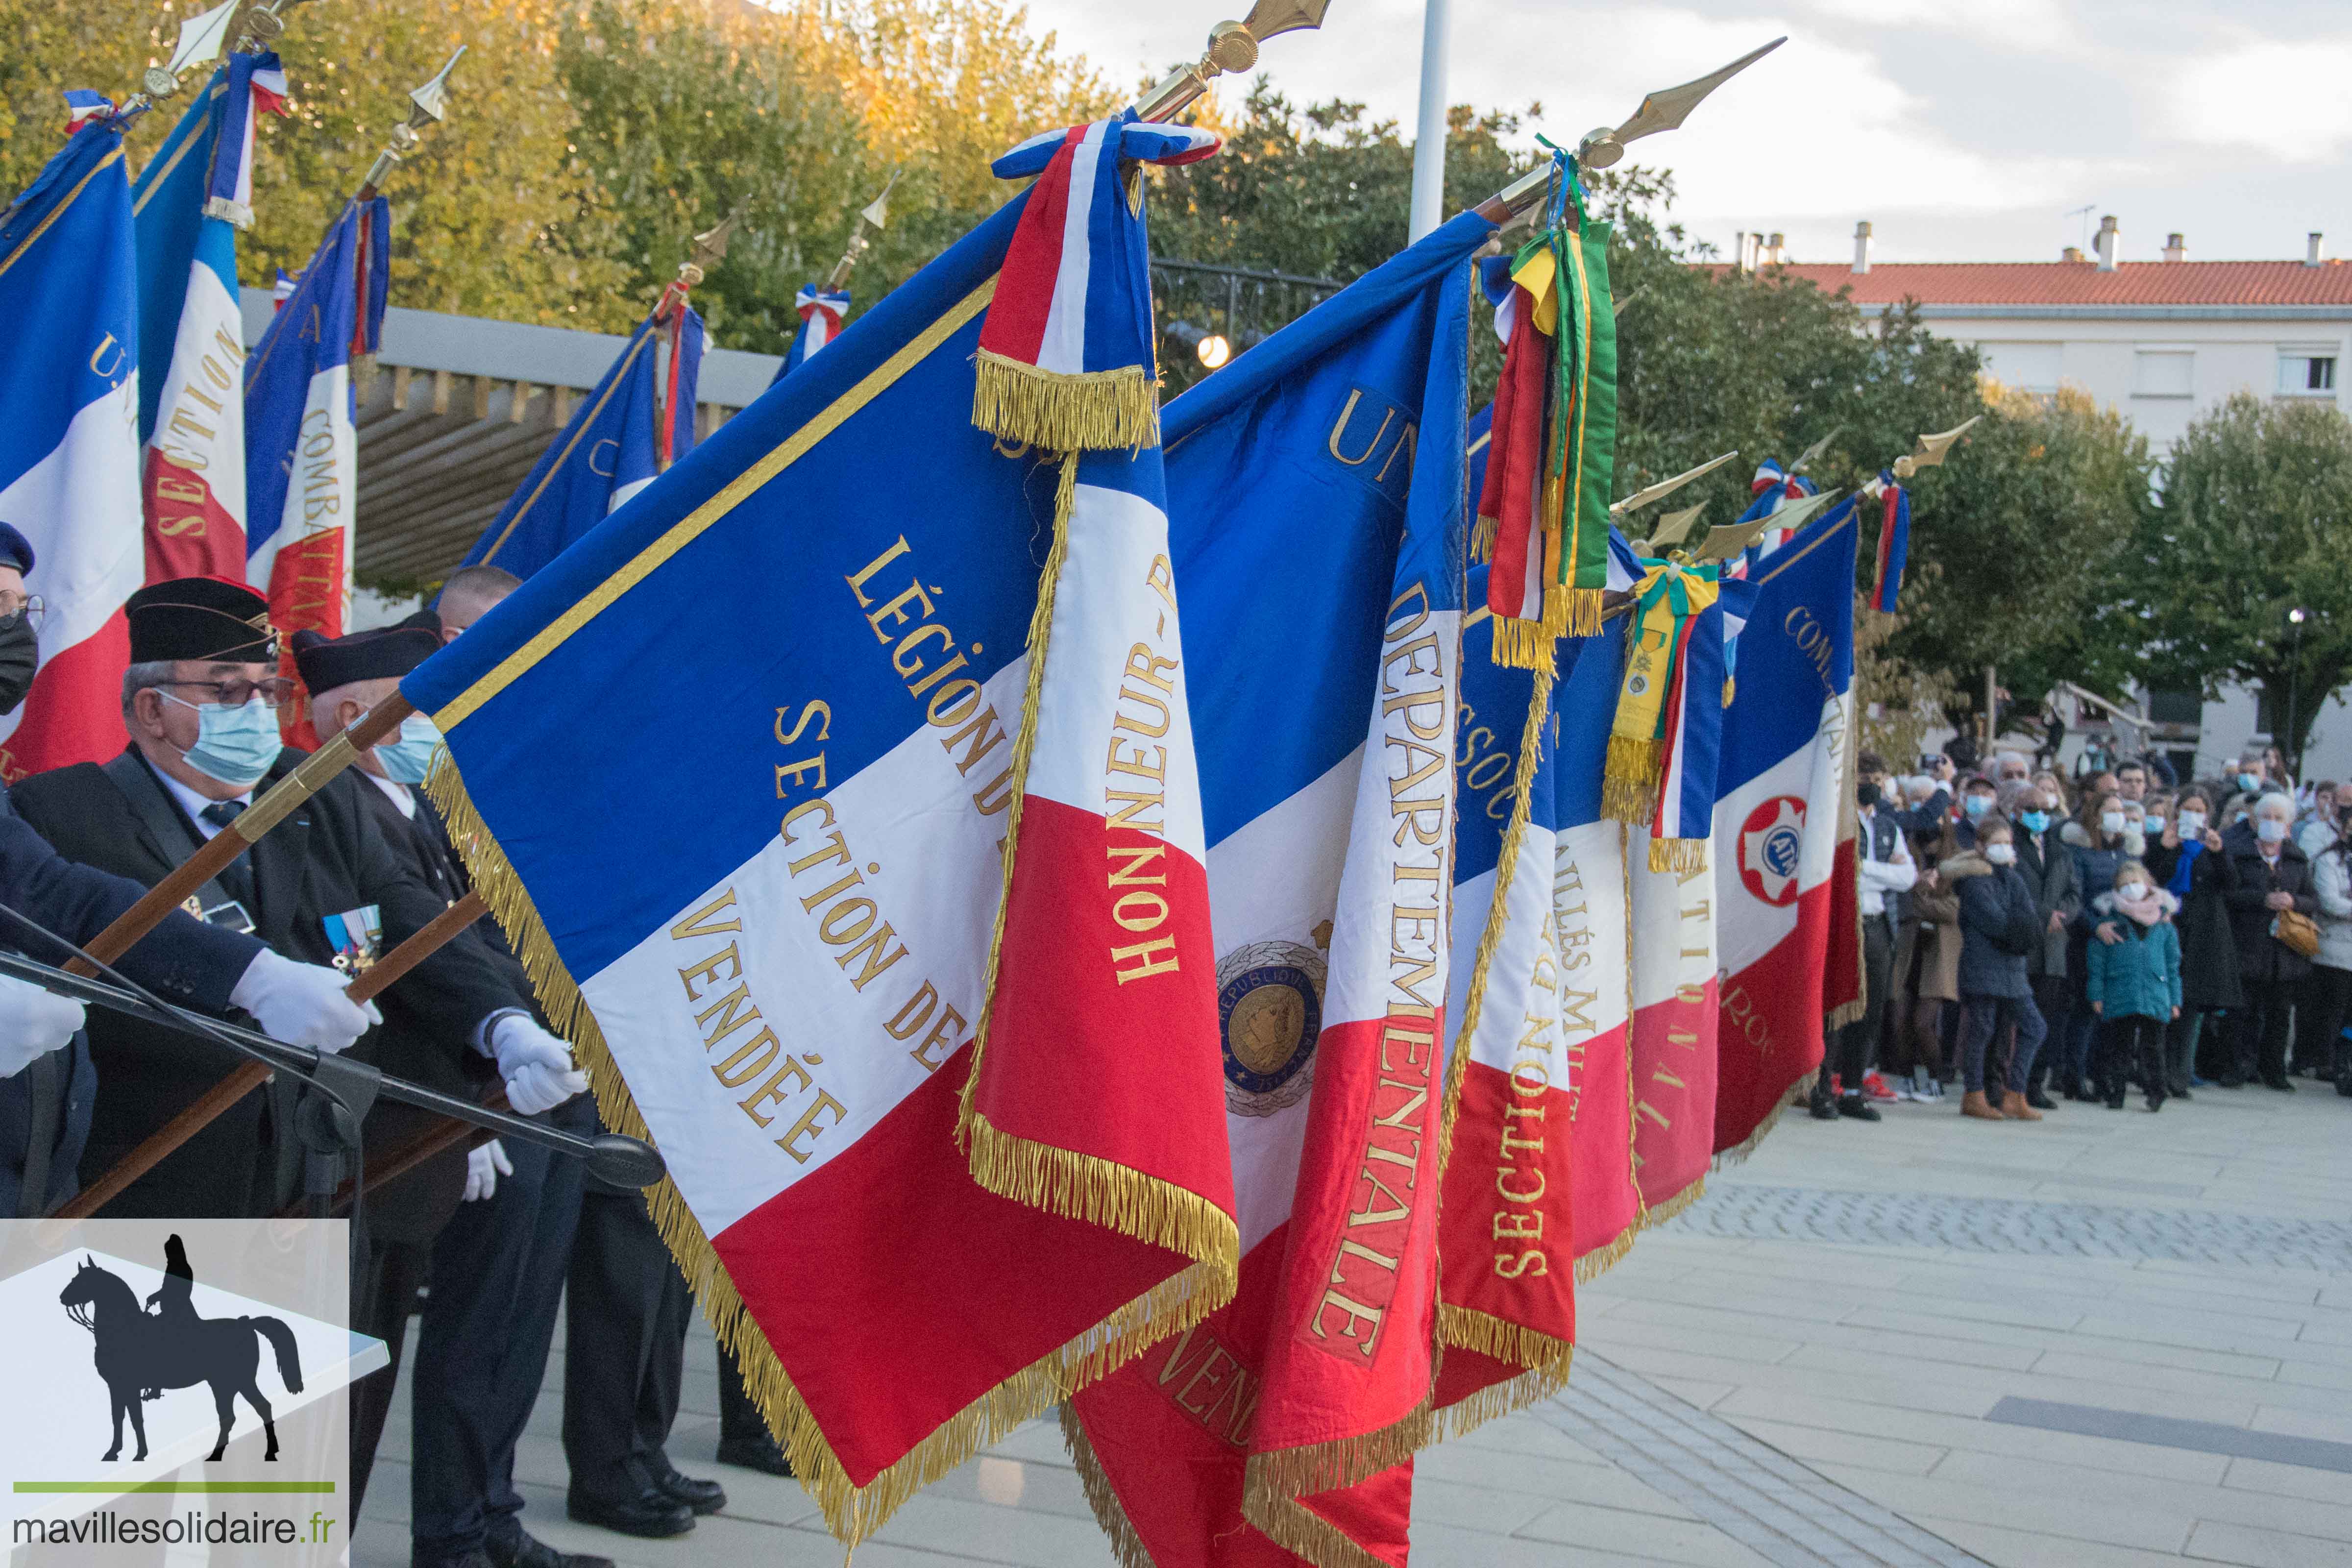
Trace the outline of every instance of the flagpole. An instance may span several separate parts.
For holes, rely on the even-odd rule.
[[[450,76],[468,47],[461,44],[433,79],[407,94],[411,106],[404,120],[393,127],[388,143],[380,153],[352,200],[362,204],[372,200],[378,195],[382,184],[404,159],[419,146],[421,132],[445,121]]]
[[[1255,66],[1261,43],[1287,31],[1318,28],[1331,0],[1257,0],[1243,22],[1220,22],[1212,28],[1206,50],[1196,63],[1178,68],[1153,87],[1135,106],[1139,120],[1165,121],[1202,97],[1214,77],[1245,71]]]
[[[887,201],[900,173],[894,167],[882,192],[858,214],[847,247],[824,281],[824,290],[836,293],[845,288],[856,263],[887,226],[888,215]]]
[[[1444,222],[1444,170],[1448,128],[1448,77],[1451,18],[1451,0],[1425,0],[1419,111],[1410,206],[1409,242],[1417,242]]]

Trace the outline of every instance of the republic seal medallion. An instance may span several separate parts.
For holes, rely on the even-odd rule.
[[[1319,1031],[1326,964],[1322,955],[1311,948],[1286,941],[1253,943],[1224,955],[1217,968],[1219,1019],[1229,1111],[1244,1116],[1267,1116],[1300,1101],[1311,1086],[1313,1059]]]

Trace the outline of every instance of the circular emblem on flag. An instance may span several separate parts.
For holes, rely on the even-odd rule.
[[[1312,1086],[1312,1064],[1318,1036],[1326,964],[1320,952],[1292,942],[1252,943],[1225,955],[1218,963],[1219,1019],[1229,1111],[1244,1116],[1267,1116],[1299,1101]]]
[[[1807,805],[1799,796],[1784,795],[1768,798],[1754,808],[1744,822],[1739,839],[1741,880],[1752,895],[1771,906],[1785,907],[1796,901]]]

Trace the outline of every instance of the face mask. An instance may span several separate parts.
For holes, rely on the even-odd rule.
[[[2249,793],[2254,791],[2262,781],[2257,776],[2250,773],[2242,772],[2237,776],[2237,782],[2241,790]]]
[[[2013,846],[2005,842],[1991,844],[1985,850],[1986,858],[1993,865],[2006,867],[2013,864],[2016,857]]]
[[[2202,832],[2207,820],[2205,813],[2192,810],[2183,810],[2179,816],[2179,826],[2180,834],[2184,837],[2195,836]]]
[[[2138,902],[2147,895],[2147,886],[2145,882],[2132,881],[2118,885],[2116,891],[2118,896],[2124,902]]]
[[[195,710],[200,722],[197,743],[182,753],[185,762],[209,777],[244,790],[257,782],[277,761],[284,747],[275,710],[257,696],[239,708],[192,704],[165,692],[165,699]]]
[[[2161,816],[2152,815],[2145,818],[2146,831],[2151,835],[2160,835],[2165,829],[2166,818]]]
[[[2259,838],[2264,843],[2279,843],[2286,837],[2287,824],[2273,818],[2264,818],[2258,821],[2256,828]]]
[[[2021,813],[2020,818],[2023,826],[2031,832],[2038,834],[2047,830],[2050,819],[2046,811],[2033,810]]]
[[[1865,783],[1857,786],[1857,805],[1864,809],[1874,809],[1881,800],[1880,788],[1874,783]]]
[[[23,700],[37,671],[37,650],[36,632],[27,619],[21,615],[0,630],[0,716],[13,712]]]
[[[407,716],[395,737],[378,743],[373,752],[386,776],[394,782],[412,786],[423,784],[435,756],[444,744],[441,733],[427,716],[420,713]]]
[[[2101,827],[2104,832],[2110,835],[2119,834],[2123,831],[2127,820],[2122,812],[2108,812],[2103,814],[2101,819]]]
[[[1965,798],[1964,805],[1965,814],[1971,818],[1982,816],[1991,805],[1991,797],[1983,795],[1971,795]]]

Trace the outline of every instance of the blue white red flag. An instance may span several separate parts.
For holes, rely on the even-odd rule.
[[[446,734],[451,763],[432,780],[556,1019],[581,1045],[611,1124],[653,1134],[669,1162],[655,1217],[831,1528],[855,1542],[917,1490],[1038,1411],[1223,1301],[1234,1278],[1223,1085],[1207,1026],[1171,1056],[1139,1050],[1053,1076],[1001,1033],[987,1056],[1039,1086],[1038,1099],[1003,1110],[1023,1146],[1003,1196],[955,1144],[1002,899],[1018,750],[1034,746],[1037,807],[1076,753],[1047,754],[1062,695],[1041,690],[1034,735],[1022,721],[1041,566],[1068,516],[1062,591],[1089,591],[1097,527],[1077,528],[1080,497],[1148,542],[1165,527],[1158,447],[1066,464],[994,439],[971,424],[980,329],[1030,192],[1017,197],[544,568],[402,687]],[[1184,652],[1146,618],[1118,662],[1145,645],[1134,679],[1069,699],[1134,763],[1167,696]],[[1092,866],[1105,931],[1082,961],[1101,979],[1148,905],[1118,901],[1129,892],[1174,893],[1149,841]],[[1146,563],[1142,573],[1104,584],[1123,626],[1163,602]],[[1120,825],[1179,850],[1184,816],[1172,781],[1161,813]],[[1060,803],[1111,808],[1110,744],[1104,735],[1091,796]]]
[[[63,133],[70,137],[94,118],[100,119],[111,117],[117,110],[113,100],[105,95],[89,89],[66,89],[63,95],[68,104],[68,113]]]
[[[1871,598],[1873,608],[1890,615],[1897,609],[1903,575],[1907,561],[1910,508],[1907,489],[1896,483],[1891,471],[1881,471],[1881,529],[1877,543],[1876,570]]]
[[[1850,908],[1855,871],[1840,824],[1852,811],[1845,776],[1853,719],[1853,613],[1859,508],[1850,497],[1806,527],[1753,577],[1757,597],[1739,641],[1738,686],[1725,719],[1717,818],[1715,886],[1719,933],[1720,1056],[1714,1141],[1717,1152],[1743,1149],[1767,1131],[1790,1091],[1819,1068],[1824,1013],[1837,1003],[1853,956],[1837,957],[1835,894],[1842,880]]]
[[[782,380],[839,335],[852,301],[849,289],[831,290],[814,283],[803,286],[795,297],[795,310],[802,322],[771,384]]]
[[[109,116],[91,116],[0,217],[0,320],[12,324],[0,337],[0,517],[25,534],[37,559],[28,590],[46,600],[37,675],[25,703],[0,720],[0,780],[111,756],[121,750],[120,686],[129,650],[122,603],[142,583],[137,453],[137,314],[132,209],[121,144],[125,125]]]
[[[1441,1058],[1451,960],[1444,891],[1452,886],[1453,772],[1465,549],[1467,259],[1492,230],[1466,215],[1353,284],[1169,406],[1165,422],[1177,584],[1188,619],[1232,1171],[1243,1247],[1240,1289],[1233,1303],[1076,1397],[1066,1426],[1106,1530],[1165,1568],[1349,1560],[1352,1551],[1402,1563],[1410,1501],[1410,1453],[1431,1433]],[[1285,584],[1279,614],[1265,611],[1271,584]]]
[[[286,79],[275,55],[232,54],[143,168],[133,192],[139,264],[142,476],[147,582],[200,575],[247,577],[247,489],[243,369],[246,357],[236,274],[236,233],[250,225],[252,141],[257,114],[284,111]]]
[[[1777,460],[1768,458],[1759,464],[1751,481],[1752,504],[1735,520],[1735,525],[1753,522],[1777,513],[1791,501],[1819,493],[1817,485],[1808,477],[1790,475]],[[1786,544],[1794,529],[1768,529],[1756,543],[1727,567],[1726,576],[1736,578],[1749,576],[1763,561]]]
[[[245,365],[247,580],[269,596],[271,620],[281,637],[285,671],[292,676],[292,633],[308,628],[330,638],[342,635],[350,603],[356,505],[357,446],[352,360],[377,349],[385,303],[391,231],[387,200],[347,203]],[[314,747],[318,738],[305,717],[287,721],[289,741]]]
[[[680,296],[674,303],[667,294],[662,306],[639,325],[614,363],[467,555],[464,565],[493,564],[524,578],[533,574],[645,488],[670,461],[685,457],[695,445],[695,402],[705,341],[703,321]]]

